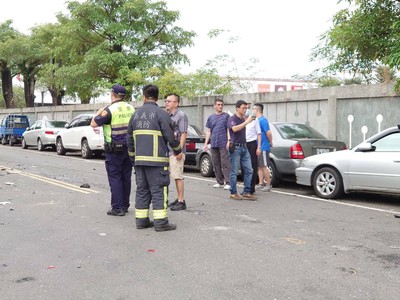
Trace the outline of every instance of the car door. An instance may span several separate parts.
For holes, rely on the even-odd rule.
[[[65,149],[77,149],[76,146],[76,140],[79,139],[78,132],[79,130],[78,125],[80,120],[80,116],[79,116],[72,120],[68,127],[62,134],[62,141]],[[80,145],[80,140],[79,143]]]
[[[25,143],[28,145],[33,146],[31,145],[36,145],[35,136],[36,130],[35,130],[39,125],[41,121],[36,121],[33,125],[28,128],[30,129],[26,131],[24,135]]]
[[[389,134],[374,142],[372,144],[374,150],[366,152],[356,151],[351,158],[349,166],[349,181],[352,188],[357,189],[372,190],[381,191],[400,190],[400,132],[394,132],[396,133]]]

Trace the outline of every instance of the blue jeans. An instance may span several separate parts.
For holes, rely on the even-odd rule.
[[[245,147],[235,146],[234,153],[229,153],[231,166],[230,177],[230,194],[237,194],[237,176],[240,165],[242,165],[243,170],[244,174],[243,173],[244,179],[244,193],[246,194],[251,193],[251,183],[253,171],[251,164],[251,158],[247,148]]]

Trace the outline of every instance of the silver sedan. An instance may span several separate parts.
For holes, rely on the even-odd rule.
[[[44,118],[44,119],[36,121],[33,125],[26,129],[27,130],[23,133],[22,140],[22,148],[26,149],[32,146],[37,147],[39,151],[43,151],[47,147],[51,146],[55,150],[56,135],[60,130],[64,129],[64,127],[67,122],[61,121],[48,120]]]
[[[300,167],[296,169],[296,182],[301,185],[312,186],[317,196],[322,198],[329,199],[338,198],[344,193],[355,191],[395,194],[400,194],[400,125],[389,128],[371,137],[351,150],[346,150],[311,156],[303,160]]]

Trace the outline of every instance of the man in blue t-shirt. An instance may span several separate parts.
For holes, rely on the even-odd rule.
[[[208,150],[208,144],[211,137],[211,153],[215,175],[217,182],[213,187],[216,188],[223,188],[228,191],[230,187],[229,177],[230,171],[230,165],[228,153],[228,133],[227,122],[229,115],[223,111],[224,104],[223,100],[217,98],[214,102],[215,113],[209,116],[206,123],[206,136],[204,150]]]
[[[256,103],[253,108],[253,112],[256,116],[259,122],[261,130],[261,149],[262,153],[259,157],[258,165],[259,169],[259,185],[255,188],[264,191],[270,191],[271,187],[271,182],[269,168],[270,164],[270,160],[269,156],[270,152],[270,148],[272,147],[272,134],[270,129],[268,120],[263,116],[263,104],[259,103]]]

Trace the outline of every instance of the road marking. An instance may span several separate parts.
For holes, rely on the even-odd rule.
[[[316,197],[298,194],[289,192],[279,191],[275,189],[271,189],[270,193],[276,193],[285,195],[298,197],[316,201],[327,202],[325,203],[336,204],[341,205],[370,210],[374,211],[387,213],[392,214],[400,214],[400,211],[382,209],[366,206],[348,203],[343,202],[341,201],[324,199]],[[185,179],[186,177],[191,179],[204,181],[213,183],[215,180],[208,179],[204,178],[200,178],[192,176],[188,176],[184,175]],[[244,186],[242,184],[238,184],[239,188]]]
[[[94,193],[98,193],[100,192],[90,189],[84,189],[68,183],[54,179],[49,178],[31,173],[26,172],[18,170],[3,166],[0,166],[0,168],[5,169],[13,173],[14,174],[16,174],[34,179],[58,186],[67,189],[86,194]]]

